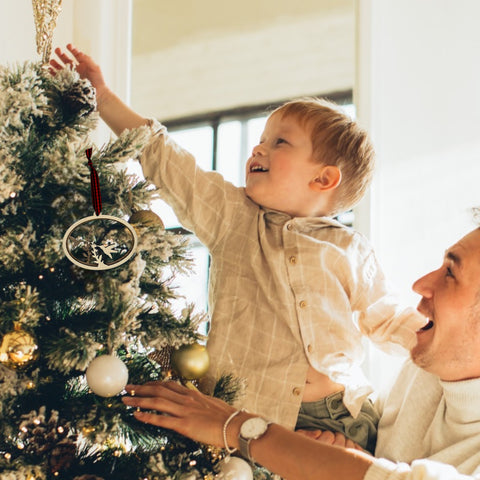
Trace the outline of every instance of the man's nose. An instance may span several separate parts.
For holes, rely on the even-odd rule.
[[[420,278],[414,282],[412,288],[414,292],[424,297],[429,298],[433,295],[435,277],[438,275],[439,270],[436,270],[429,273]]]

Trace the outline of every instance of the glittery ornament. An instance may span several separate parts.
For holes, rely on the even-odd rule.
[[[182,379],[189,380],[193,380],[201,378],[208,371],[209,365],[209,356],[205,346],[201,345],[198,343],[194,343],[189,345],[184,345],[172,352],[171,357],[171,364],[172,368]]]
[[[56,25],[57,18],[61,10],[61,4],[62,0],[32,0],[33,9],[36,32],[36,37],[37,51],[42,57],[43,64],[47,64],[50,58],[52,46],[53,33]]]
[[[129,219],[129,223],[133,225],[139,225],[145,227],[150,227],[154,226],[163,229],[165,228],[162,220],[157,214],[150,210],[140,210],[133,213],[132,214]]]
[[[3,336],[2,342],[0,348],[0,363],[14,370],[20,370],[29,366],[37,360],[39,355],[39,348],[36,338],[30,333],[22,329],[19,324],[15,324],[14,331],[8,333]]]

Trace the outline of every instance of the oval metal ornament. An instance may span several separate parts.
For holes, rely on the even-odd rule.
[[[76,265],[82,268],[92,270],[106,270],[120,266],[129,260],[135,253],[138,241],[136,233],[131,224],[120,218],[108,215],[95,215],[85,217],[74,223],[66,232],[63,238],[63,249],[68,259]]]

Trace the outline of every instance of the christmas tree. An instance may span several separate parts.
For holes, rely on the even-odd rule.
[[[28,62],[12,67],[0,67],[0,461],[0,479],[145,479],[215,478],[224,452],[137,421],[119,399],[125,384],[175,377],[194,386],[196,380],[209,365],[198,326],[204,317],[195,313],[189,304],[178,314],[170,305],[176,294],[172,280],[191,266],[186,239],[165,230],[160,218],[148,209],[157,192],[153,185],[127,172],[127,161],[138,158],[151,133],[148,127],[130,131],[100,147],[92,145],[88,135],[96,126],[97,118],[94,89],[73,70],[66,68],[53,77],[41,63]],[[215,395],[231,402],[239,392],[239,382],[226,374],[218,381]],[[193,368],[189,363],[191,355],[196,359]]]

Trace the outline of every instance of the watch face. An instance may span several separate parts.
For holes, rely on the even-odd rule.
[[[255,417],[247,420],[242,424],[240,431],[241,436],[247,439],[255,439],[264,434],[268,426],[268,422],[264,419],[260,417]]]

